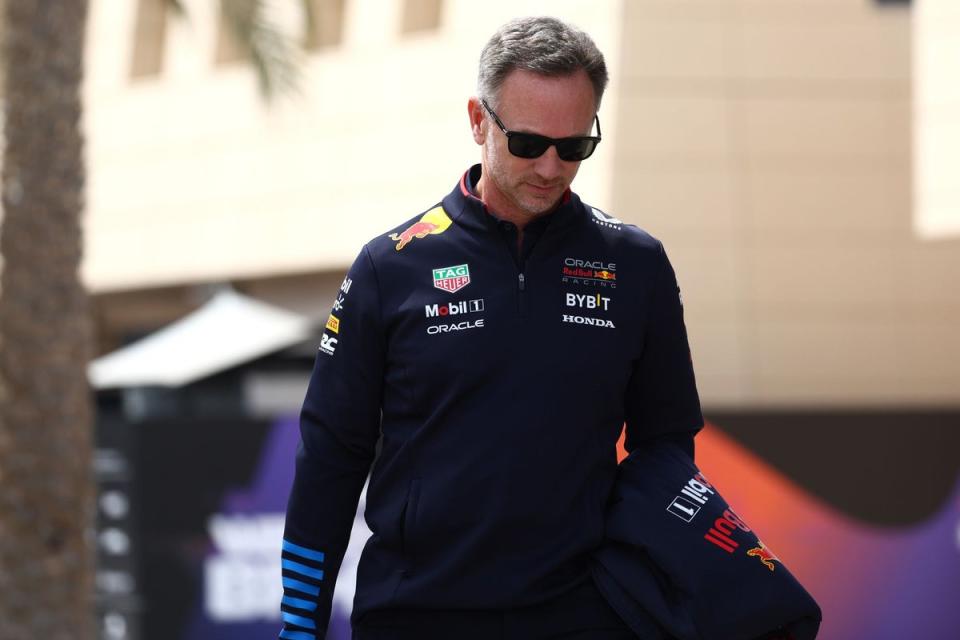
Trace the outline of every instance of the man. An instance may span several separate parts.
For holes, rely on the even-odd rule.
[[[598,110],[608,76],[602,55],[588,35],[553,18],[528,18],[503,25],[482,51],[477,95],[467,102],[471,130],[482,157],[439,204],[365,245],[344,281],[324,332],[302,414],[301,438],[283,545],[283,639],[311,640],[325,636],[333,589],[361,489],[371,467],[365,516],[373,534],[360,557],[352,622],[357,640],[417,638],[552,638],[609,640],[634,637],[592,584],[587,559],[603,540],[603,516],[617,467],[615,445],[625,423],[628,450],[656,440],[675,440],[692,457],[694,436],[702,422],[675,276],[658,240],[585,203],[569,189],[579,167],[601,140]]]

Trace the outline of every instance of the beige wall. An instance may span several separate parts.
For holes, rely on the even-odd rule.
[[[90,173],[85,279],[114,318],[143,318],[123,309],[152,287],[166,287],[181,307],[199,296],[189,286],[228,279],[250,293],[319,316],[329,304],[329,290],[365,240],[432,204],[478,156],[467,130],[464,103],[473,90],[477,53],[494,28],[514,15],[551,12],[590,30],[608,57],[613,79],[601,113],[605,142],[582,170],[575,187],[588,201],[644,228],[665,241],[683,287],[688,326],[704,405],[711,407],[925,406],[960,403],[960,238],[922,234],[913,205],[912,8],[883,8],[869,0],[641,0],[597,2],[488,2],[483,12],[466,0],[445,0],[438,29],[404,34],[401,0],[347,0],[342,42],[309,57],[304,96],[269,107],[259,100],[248,68],[212,65],[218,35],[210,1],[188,0],[189,21],[169,25],[162,75],[130,82],[133,1],[93,0],[87,88]]]
[[[136,3],[131,0],[93,0],[87,88],[90,173],[85,280],[95,293],[192,282],[261,277],[346,268],[365,241],[430,207],[454,186],[462,171],[480,158],[467,124],[466,101],[474,90],[479,51],[496,26],[517,15],[551,12],[589,30],[604,50],[618,51],[619,2],[532,1],[490,2],[479,12],[474,2],[448,0],[443,3],[439,30],[403,34],[402,0],[347,0],[343,43],[308,57],[302,95],[268,106],[258,98],[252,72],[242,65],[216,67],[217,17],[211,0],[185,0],[190,20],[169,22],[162,75],[129,80]],[[600,207],[609,204],[611,156],[600,155],[580,172],[579,184]],[[615,134],[616,122],[604,112],[604,130]],[[283,15],[280,20],[296,23],[296,16]]]
[[[866,0],[641,0],[625,3],[621,94],[614,202],[616,214],[642,226],[665,242],[679,275],[703,403],[709,407],[956,404],[960,398],[960,241],[929,243],[914,232],[911,197],[911,14],[908,8],[883,8]]]

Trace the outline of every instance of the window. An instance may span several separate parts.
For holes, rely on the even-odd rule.
[[[215,65],[223,65],[241,61],[245,59],[246,53],[239,43],[235,34],[234,26],[230,21],[242,21],[248,17],[242,14],[246,8],[246,3],[226,2],[220,2],[219,20],[215,53]]]
[[[131,66],[131,78],[139,78],[157,75],[161,72],[164,52],[164,44],[166,33],[166,6],[167,0],[139,0],[137,6],[134,31],[133,56]]]
[[[402,33],[413,33],[438,29],[440,25],[443,4],[442,0],[405,0],[403,10]]]
[[[309,50],[316,50],[337,45],[342,43],[345,7],[345,0],[309,0],[313,15],[313,24],[308,26],[304,46]]]

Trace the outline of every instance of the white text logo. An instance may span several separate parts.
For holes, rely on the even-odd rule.
[[[596,208],[592,208],[594,222],[599,225],[610,228],[619,229],[622,224],[622,221],[615,217],[609,215]]]
[[[335,351],[338,340],[337,338],[334,338],[325,333],[321,337],[321,341],[320,350],[325,353],[329,355],[333,355]]]
[[[473,321],[465,321],[457,323],[448,324],[432,325],[427,328],[427,333],[432,335],[476,328],[480,328],[484,327],[484,320],[483,318]]]
[[[605,311],[609,310],[609,304],[611,299],[608,297],[601,297],[600,294],[590,295],[584,294],[566,293],[566,306],[571,307],[576,307],[590,309],[601,309]]]
[[[483,299],[477,299],[473,300],[441,304],[425,305],[425,314],[427,318],[440,317],[470,313],[476,313],[484,310],[484,303]]]
[[[690,522],[709,498],[709,494],[714,494],[715,492],[704,476],[699,472],[681,489],[681,494],[674,499],[667,508],[669,512],[685,521]]]
[[[594,318],[590,317],[578,316],[563,314],[563,322],[607,328],[615,328],[614,323],[610,320]]]

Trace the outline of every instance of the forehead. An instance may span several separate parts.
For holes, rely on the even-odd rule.
[[[585,134],[592,126],[595,109],[595,96],[593,87],[586,73],[582,69],[568,76],[548,76],[524,70],[514,70],[508,74],[500,88],[497,98],[497,112],[508,128],[519,131],[535,132],[554,137],[561,137]]]

